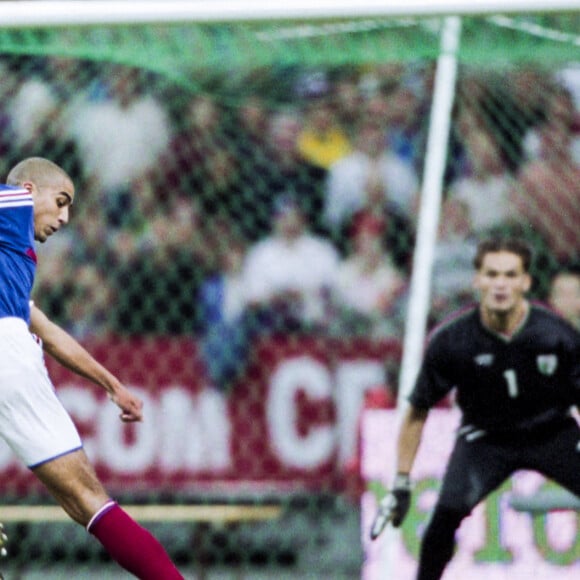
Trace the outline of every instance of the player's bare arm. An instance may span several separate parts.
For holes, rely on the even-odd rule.
[[[422,434],[428,415],[429,411],[417,408],[410,404],[404,415],[398,440],[398,458],[397,473],[410,474],[420,443]]]
[[[410,474],[419,446],[424,426],[428,415],[428,411],[409,405],[404,416],[398,440],[398,456],[397,471],[391,488],[385,497],[380,501],[378,510],[372,525],[370,533],[371,539],[376,539],[390,522],[395,527],[399,527],[403,522],[410,508],[411,494],[411,487]]]
[[[141,421],[143,417],[142,409],[144,404],[137,396],[132,393],[111,373],[92,356],[89,352],[64,330],[54,323],[36,306],[31,305],[30,330],[42,340],[44,350],[62,365],[79,375],[88,379],[106,390],[110,398],[121,410],[120,419],[125,422],[132,422]]]

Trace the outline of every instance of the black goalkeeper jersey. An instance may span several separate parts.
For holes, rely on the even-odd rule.
[[[409,400],[416,408],[429,409],[455,388],[457,403],[463,414],[462,423],[489,432],[505,432],[530,429],[547,422],[569,415],[571,405],[580,405],[580,333],[548,308],[532,303],[527,318],[516,334],[510,338],[497,334],[483,326],[477,306],[459,313],[434,330],[429,340],[421,370]]]

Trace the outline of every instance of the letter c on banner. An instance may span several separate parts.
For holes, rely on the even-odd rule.
[[[315,468],[330,459],[335,447],[334,427],[332,425],[312,427],[306,436],[300,436],[297,430],[297,421],[295,399],[296,392],[303,390],[309,398],[321,400],[332,398],[332,378],[329,371],[322,363],[308,356],[302,356],[283,361],[271,376],[267,403],[266,407],[267,421],[272,447],[282,463],[292,468],[310,469]]]

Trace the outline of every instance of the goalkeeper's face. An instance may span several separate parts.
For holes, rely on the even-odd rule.
[[[524,301],[524,297],[531,285],[531,277],[525,270],[521,257],[508,251],[492,252],[484,256],[481,266],[476,274],[474,287],[479,291],[481,304],[484,310],[490,313],[501,314],[507,314],[518,311]]]

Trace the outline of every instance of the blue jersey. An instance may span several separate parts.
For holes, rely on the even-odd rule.
[[[36,256],[34,248],[34,224],[33,201],[31,193],[23,188],[0,185],[0,318],[7,317],[18,317],[29,323],[30,315],[29,301],[34,279],[36,264]]]

